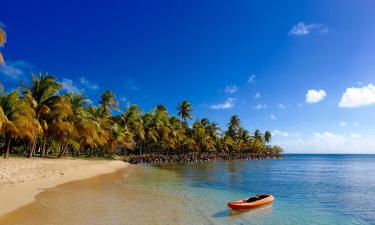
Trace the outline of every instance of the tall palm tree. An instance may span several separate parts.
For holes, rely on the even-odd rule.
[[[256,129],[254,133],[254,139],[260,142],[263,142],[262,138],[262,134],[261,134],[260,130]]]
[[[238,115],[233,115],[232,117],[231,115],[230,121],[228,125],[228,129],[227,133],[232,139],[236,141],[239,138],[240,134],[241,124],[240,119]]]
[[[193,137],[196,144],[196,147],[198,151],[199,156],[201,155],[201,151],[204,150],[211,150],[214,146],[213,140],[210,135],[208,135],[204,126],[201,122],[202,121],[197,121],[193,123]]]
[[[119,111],[119,107],[118,106],[119,102],[114,98],[116,97],[115,95],[112,91],[108,90],[107,90],[103,92],[101,96],[101,100],[99,102],[100,105],[103,109],[105,114],[106,113],[109,117],[111,114],[111,109],[113,109],[117,111]]]
[[[181,121],[185,123],[186,123],[186,119],[190,119],[191,121],[192,117],[191,112],[193,111],[191,105],[188,101],[185,100],[180,103],[179,103],[177,107],[178,113],[178,114],[181,118]]]
[[[70,133],[70,140],[68,140],[73,148],[79,154],[81,150],[84,145],[85,140],[91,138],[95,131],[95,127],[93,123],[89,118],[89,114],[87,110],[88,105],[92,103],[85,97],[81,94],[77,94],[67,93],[66,96],[66,100],[70,103],[71,109],[71,114],[68,118],[68,120],[72,126],[72,130]],[[60,152],[59,156],[61,157],[64,153]]]
[[[267,142],[267,144],[271,142],[272,136],[272,135],[270,131],[266,131],[264,134],[264,140],[266,144]]]
[[[141,116],[142,111],[141,110],[138,105],[132,105],[126,106],[125,113],[121,115],[121,124],[123,127],[125,126],[132,132],[134,140],[138,145],[139,149],[140,147],[140,152],[143,150],[141,150],[143,143],[145,139],[145,129],[143,120]]]
[[[58,91],[62,88],[62,85],[56,81],[56,77],[46,74],[40,73],[39,77],[35,75],[32,75],[32,87],[24,89],[24,96],[27,101],[36,114],[36,118],[43,130],[43,135],[42,144],[41,157],[43,157],[45,153],[45,146],[47,139],[48,131],[48,119],[50,116],[51,111],[51,107],[61,101],[61,96],[57,95]],[[35,151],[36,145],[37,136],[35,136],[35,140],[33,145],[29,153],[28,157],[31,157]]]
[[[4,25],[0,23],[0,48],[3,47],[6,42],[7,37],[6,36],[6,31],[5,33]],[[4,64],[5,62],[1,53],[0,51],[0,65]]]
[[[4,158],[8,157],[10,152],[11,140],[18,137],[28,137],[32,136],[34,131],[35,126],[34,119],[35,115],[34,112],[25,101],[19,98],[18,92],[14,91],[8,94],[7,94],[3,88],[1,88],[0,93],[0,103],[2,122],[0,129],[1,134],[5,135],[6,141],[6,146]]]

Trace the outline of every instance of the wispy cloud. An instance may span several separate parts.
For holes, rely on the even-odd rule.
[[[132,78],[127,78],[125,82],[126,88],[127,88],[134,91],[139,91],[141,88],[137,85],[135,80]]]
[[[64,78],[61,83],[63,87],[63,89],[69,92],[76,93],[80,93],[83,91],[77,87],[73,82],[71,79],[66,79]]]
[[[260,92],[257,92],[254,96],[254,98],[261,98],[261,96]]]
[[[278,103],[278,108],[283,109],[292,107],[292,105],[280,103],[279,105]]]
[[[274,114],[270,114],[270,118],[273,120],[276,120],[277,118]]]
[[[223,103],[215,104],[210,106],[211,109],[228,109],[233,107],[234,105],[235,99],[233,98],[227,98]]]
[[[95,90],[99,89],[98,85],[95,84],[86,79],[87,78],[82,77],[81,79],[80,77],[80,83],[84,86],[90,89]]]
[[[323,100],[327,95],[325,91],[323,90],[318,90],[310,89],[312,90],[308,90],[306,94],[306,100],[305,98],[306,103],[311,104],[317,103]]]
[[[275,129],[277,130],[274,130],[271,132],[274,137],[298,137],[300,134],[299,133],[289,132],[279,130]]]
[[[340,127],[345,127],[349,124],[347,122],[343,121],[342,120],[339,124]]]
[[[21,60],[19,61],[17,61],[13,62],[9,61],[5,64],[4,65],[0,65],[0,75],[2,75],[15,80],[19,80],[24,78],[27,75],[31,74],[31,71],[33,67],[34,66],[29,63]]]
[[[292,36],[302,36],[310,34],[313,31],[317,31],[321,33],[327,33],[328,31],[328,29],[324,26],[321,24],[314,23],[308,24],[303,23],[305,22],[299,22],[299,23],[293,26],[289,32],[289,35]]]
[[[375,86],[372,84],[368,84],[367,86],[359,87],[355,87],[347,88],[345,92],[344,92],[338,105],[339,107],[352,108],[366,106],[375,104]]]
[[[255,82],[256,76],[255,75],[251,75],[248,79],[247,83],[250,84],[254,84]]]
[[[260,109],[264,109],[268,107],[266,104],[258,104],[256,105],[252,108],[259,110]]]
[[[236,85],[228,85],[226,86],[224,91],[227,93],[228,93],[232,94],[237,92],[239,89]]]

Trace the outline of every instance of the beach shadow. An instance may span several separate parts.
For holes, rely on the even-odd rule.
[[[217,218],[229,217],[246,216],[244,215],[248,216],[257,215],[269,212],[272,208],[272,204],[267,204],[269,205],[266,205],[250,209],[242,210],[236,210],[228,209],[221,211],[218,212],[212,215],[212,217]]]

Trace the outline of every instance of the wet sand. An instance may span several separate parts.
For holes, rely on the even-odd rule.
[[[5,214],[17,209],[34,201],[36,196],[45,190],[61,184],[77,180],[86,179],[101,174],[112,173],[122,168],[126,168],[128,164],[121,161],[93,160],[67,159],[38,159],[13,158],[9,159],[0,159],[0,217]]]
[[[185,202],[184,198],[162,193],[152,188],[148,190],[139,186],[138,179],[146,179],[140,167],[134,165],[111,174],[97,176],[89,179],[67,183],[45,191],[37,195],[35,201],[31,204],[27,205],[0,218],[0,224],[5,225],[15,224],[24,225],[54,225],[99,224],[185,224],[189,224],[189,212],[184,209]]]

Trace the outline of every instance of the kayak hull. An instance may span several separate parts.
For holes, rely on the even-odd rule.
[[[271,194],[267,194],[267,197],[261,199],[250,203],[246,202],[247,199],[238,200],[238,201],[229,202],[228,205],[231,209],[238,210],[249,209],[261,206],[273,202],[274,198]],[[255,197],[254,195],[253,197]]]

